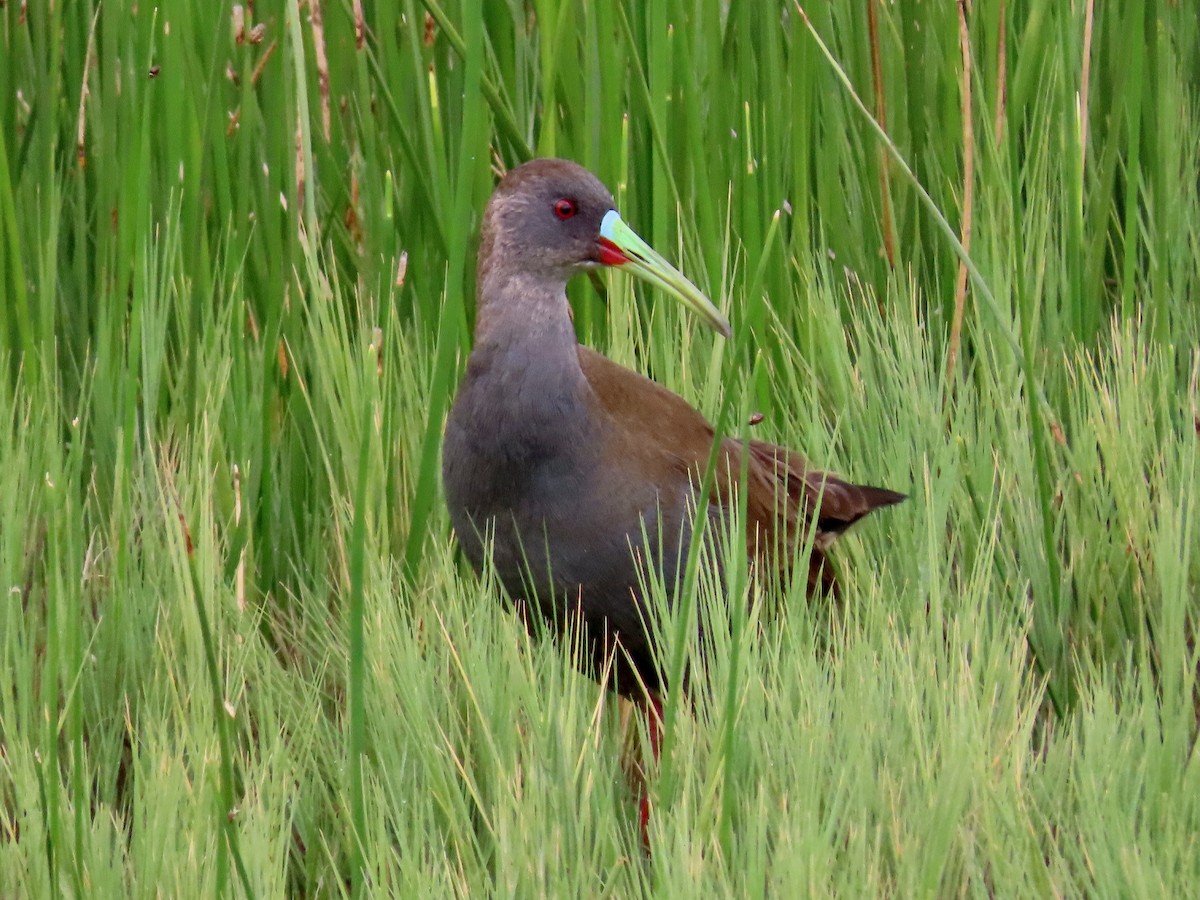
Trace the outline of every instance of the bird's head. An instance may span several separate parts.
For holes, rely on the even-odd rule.
[[[508,271],[565,281],[578,272],[599,266],[618,266],[672,294],[717,332],[729,337],[730,324],[706,296],[625,224],[617,212],[612,194],[593,174],[570,160],[537,159],[510,170],[495,190],[485,212],[481,245],[481,265],[499,265]]]

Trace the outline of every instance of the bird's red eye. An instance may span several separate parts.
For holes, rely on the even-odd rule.
[[[554,205],[554,211],[556,216],[561,220],[565,220],[569,219],[575,215],[577,210],[575,202],[569,199],[558,199]]]

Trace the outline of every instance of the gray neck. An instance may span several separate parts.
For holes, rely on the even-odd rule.
[[[483,276],[479,291],[475,342],[468,373],[478,393],[479,414],[492,424],[496,439],[518,453],[537,448],[548,450],[584,438],[589,418],[587,395],[591,392],[579,363],[577,341],[565,294],[565,281],[540,279],[521,274],[494,271]]]
[[[579,370],[576,352],[577,341],[565,293],[565,281],[547,281],[520,274],[497,273],[485,275],[480,285],[475,338],[476,345],[527,351],[533,364],[541,360],[551,365],[561,365]]]

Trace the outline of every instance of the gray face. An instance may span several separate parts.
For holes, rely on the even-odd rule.
[[[606,213],[616,207],[612,196],[602,183],[586,169],[566,160],[539,159],[515,168],[500,183],[488,204],[484,223],[485,237],[493,241],[492,254],[502,266],[533,274],[566,278],[578,270],[602,264],[602,248],[599,242],[601,221]]]

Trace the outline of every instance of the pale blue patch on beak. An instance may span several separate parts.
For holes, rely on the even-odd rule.
[[[600,226],[600,236],[608,240],[614,241],[617,223],[621,223],[621,218],[616,210],[609,210],[603,217]]]

